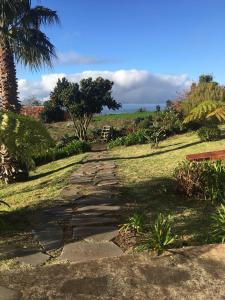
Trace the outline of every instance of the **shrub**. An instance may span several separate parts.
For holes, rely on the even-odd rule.
[[[225,205],[221,204],[212,218],[213,220],[213,222],[211,234],[214,242],[220,242],[224,243],[225,241]]]
[[[149,129],[153,124],[153,118],[151,115],[145,118],[141,118],[143,119],[139,118],[135,119],[135,123],[138,127],[140,129]]]
[[[157,217],[152,228],[150,230],[150,236],[148,240],[147,241],[147,248],[150,250],[156,251],[158,255],[162,254],[175,240],[176,238],[172,233],[171,227],[172,223],[172,218],[170,215],[166,216],[160,213]]]
[[[198,135],[200,139],[202,142],[218,140],[221,138],[221,130],[216,126],[214,127],[203,127],[198,130]]]
[[[111,149],[118,146],[129,146],[139,144],[144,144],[148,142],[147,130],[139,130],[138,131],[131,133],[124,137],[120,137],[112,141],[108,144],[108,148]]]
[[[209,161],[199,162],[190,162],[186,161],[179,164],[179,165],[175,170],[174,175],[177,182],[177,187],[179,191],[184,193],[189,197],[195,197],[201,199],[207,199],[213,201],[223,201],[225,197],[225,184],[224,186],[225,178],[225,168],[220,161],[214,162]]]
[[[74,141],[77,141],[78,139],[79,138],[75,135],[70,135],[66,134],[57,142],[56,147],[59,148],[63,147],[70,143]]]
[[[40,114],[41,120],[46,123],[58,122],[66,120],[65,119],[65,113],[59,106],[55,106],[50,102],[52,101],[45,101],[44,104],[44,108],[42,112]]]
[[[16,114],[11,112],[0,112],[0,144],[5,145],[11,157],[15,159],[21,163],[21,165],[25,166],[28,171],[34,166],[32,158],[34,156],[41,152],[46,151],[47,147],[52,147],[54,144],[47,130],[43,124],[27,116],[21,115]]]
[[[33,158],[36,165],[40,165],[53,161],[67,157],[71,156],[72,155],[78,154],[86,152],[90,150],[90,146],[87,142],[76,140],[60,148],[58,147],[53,148],[49,148],[48,150],[35,155]]]

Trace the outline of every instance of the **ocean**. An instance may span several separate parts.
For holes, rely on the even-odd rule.
[[[156,107],[156,105],[160,105],[161,109],[164,109],[165,107],[165,103],[160,103],[158,104],[122,104],[122,107],[118,110],[112,111],[114,110],[109,110],[106,108],[103,109],[102,114],[113,114],[130,113],[137,112],[138,109],[143,108],[147,110],[145,111],[155,111]]]

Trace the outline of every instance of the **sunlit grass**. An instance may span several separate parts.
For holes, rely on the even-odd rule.
[[[152,150],[150,145],[141,145],[116,148],[110,151],[117,163],[118,167],[118,173],[122,183],[122,191],[125,198],[136,206],[140,206],[148,215],[151,223],[158,212],[175,215],[175,228],[176,232],[179,236],[180,245],[187,244],[196,244],[207,243],[211,220],[211,214],[214,208],[208,201],[198,201],[194,199],[188,199],[176,192],[173,174],[175,168],[179,162],[185,159],[187,154],[225,149],[225,140],[201,143],[194,132],[171,137],[161,143],[159,149]]]

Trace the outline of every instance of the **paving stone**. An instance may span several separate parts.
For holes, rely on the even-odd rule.
[[[34,237],[35,236],[45,250],[48,251],[54,250],[60,248],[63,236],[63,234],[62,230],[60,226],[56,224],[44,224],[33,230]]]
[[[79,240],[83,239],[90,242],[105,242],[110,241],[117,236],[119,231],[118,232],[117,227],[113,226],[93,226],[91,227],[79,227],[73,228],[73,237],[75,240]]]
[[[115,224],[119,221],[115,218],[111,217],[101,217],[101,215],[100,215],[96,217],[81,215],[76,215],[78,216],[73,216],[71,220],[71,225],[74,226],[86,226],[104,224]]]
[[[60,193],[61,197],[68,199],[68,198],[72,200],[76,198],[79,198],[81,196],[80,193],[80,188],[77,186],[69,186],[71,187],[64,188],[61,193],[61,195]]]
[[[106,186],[117,185],[119,183],[118,180],[102,180],[104,181],[97,182],[97,186],[102,187],[102,186]]]
[[[4,287],[5,286],[0,286],[0,300],[18,300],[22,299],[21,297],[21,293],[17,291],[10,288]]]
[[[106,205],[90,205],[88,206],[80,207],[76,209],[76,212],[81,212],[98,211],[104,211],[108,212],[113,211],[117,211],[121,209],[121,207],[120,206]]]
[[[115,199],[114,201],[110,196],[106,197],[96,197],[88,196],[85,198],[83,198],[76,201],[75,203],[79,208],[79,206],[88,205],[110,205],[115,203]]]
[[[81,184],[85,184],[90,183],[94,180],[91,178],[92,179],[88,178],[71,178],[70,182],[73,184],[79,184],[77,185]]]
[[[17,255],[16,260],[20,262],[20,263],[33,265],[34,266],[40,265],[46,262],[49,258],[49,256],[48,255],[43,253],[38,250],[34,250],[24,249],[21,251],[17,252]]]
[[[92,243],[84,241],[79,241],[77,242],[71,243],[64,246],[61,256],[62,261],[63,260],[69,260],[69,261],[77,263],[82,262],[86,262],[92,260],[104,258],[108,257],[121,256],[123,253],[121,249],[113,243],[111,242],[96,243]]]

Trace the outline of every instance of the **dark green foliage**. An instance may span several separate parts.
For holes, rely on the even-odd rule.
[[[41,152],[32,157],[36,165],[40,165],[53,161],[67,157],[71,156],[72,155],[78,154],[86,152],[90,150],[90,145],[84,141],[80,141],[76,140],[72,142],[62,147],[60,147],[50,148],[46,151]]]
[[[56,146],[57,148],[61,148],[74,141],[77,141],[78,139],[79,138],[75,135],[72,135],[66,134],[57,142]]]
[[[33,165],[32,157],[37,154],[45,150],[53,145],[53,141],[44,125],[40,122],[34,120],[34,119],[27,116],[19,115],[11,112],[7,113],[0,112],[0,143],[6,146],[10,155],[17,160],[21,162],[21,164],[25,165],[27,170],[32,169]]]
[[[212,219],[213,221],[211,234],[213,242],[225,243],[225,205],[221,204],[217,209],[216,213],[213,215]]]
[[[173,244],[176,238],[172,233],[172,227],[171,229],[172,223],[172,218],[170,215],[166,216],[160,213],[157,217],[153,225],[150,230],[150,235],[148,240],[147,241],[147,248],[150,250],[156,251],[158,256],[161,254]]]
[[[221,137],[221,130],[216,126],[212,127],[203,127],[198,130],[198,135],[200,139],[202,142],[211,141],[219,140]]]
[[[46,123],[48,123],[64,121],[64,111],[60,106],[54,105],[53,105],[51,101],[45,101],[44,104],[44,108],[40,115],[42,121]]]
[[[146,130],[138,130],[138,131],[131,133],[126,136],[122,137],[120,137],[112,141],[108,144],[108,148],[111,149],[118,146],[129,146],[139,144],[144,144],[148,142],[148,131]]]
[[[138,113],[142,113],[147,111],[145,107],[140,107],[137,111]]]
[[[109,80],[99,77],[95,80],[91,79],[93,78],[82,79],[79,84],[70,82],[65,78],[59,79],[56,86],[53,91],[50,95],[50,99],[51,103],[55,106],[60,106],[66,108],[69,113],[74,125],[76,135],[82,140],[87,140],[87,130],[92,119],[94,114],[99,114],[103,109],[103,107],[107,107],[109,109],[116,110],[122,106],[113,98],[111,94],[112,92],[113,82],[109,81]]]
[[[138,128],[141,129],[149,129],[153,124],[153,118],[151,115],[145,118],[139,118],[135,120],[135,122]]]
[[[186,196],[201,199],[205,199],[210,200],[213,202],[220,202],[224,201],[225,197],[225,168],[220,161],[214,162],[209,161],[197,162],[193,162],[185,161],[180,163],[176,169],[175,168],[174,176],[177,182],[177,186],[178,190],[186,195]]]

